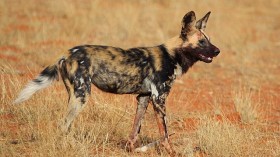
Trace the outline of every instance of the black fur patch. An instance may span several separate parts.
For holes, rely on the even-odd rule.
[[[58,73],[57,69],[58,70],[56,66],[49,66],[43,70],[40,74],[40,76],[45,76],[49,78],[53,79],[57,77],[58,77]],[[37,78],[32,81],[35,82],[39,84],[43,81]]]
[[[174,71],[176,67],[176,63],[174,59],[172,59],[164,45],[160,45],[159,47],[160,51],[162,54],[162,70],[158,72],[155,73],[155,77],[154,77],[153,81],[155,84],[159,93],[159,95],[162,95],[166,93],[169,93],[172,84],[174,79],[175,79]]]
[[[176,66],[176,62],[172,59],[168,52],[168,51],[165,46],[166,45],[160,45],[159,47],[163,55],[162,64],[162,71],[160,75],[161,75],[160,78],[162,82],[163,80],[163,82],[167,80],[174,74],[174,70]]]
[[[179,49],[175,49],[175,59],[177,62],[182,68],[182,72],[185,73],[186,73],[191,66],[196,62],[199,60],[196,57],[192,56],[188,50],[189,49],[177,48]]]

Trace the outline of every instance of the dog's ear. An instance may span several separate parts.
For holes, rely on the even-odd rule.
[[[185,38],[187,33],[189,32],[194,25],[195,21],[196,21],[196,17],[194,11],[191,11],[189,12],[183,17],[182,22],[181,37],[184,37]]]
[[[199,29],[205,30],[207,22],[211,12],[209,11],[205,16],[196,22],[196,28]]]

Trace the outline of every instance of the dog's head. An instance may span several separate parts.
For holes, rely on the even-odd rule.
[[[220,50],[210,42],[210,38],[208,37],[204,31],[206,27],[207,21],[211,12],[208,12],[204,17],[197,21],[196,22],[196,17],[194,12],[192,11],[186,14],[183,18],[182,23],[182,27],[180,37],[183,42],[181,46],[181,48],[183,51],[183,53],[190,53],[187,55],[190,55],[198,60],[208,63],[212,62],[213,57],[216,57],[220,52]]]

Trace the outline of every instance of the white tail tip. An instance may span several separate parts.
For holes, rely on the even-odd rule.
[[[52,83],[53,79],[47,76],[41,76],[41,75],[39,76],[35,79],[28,83],[26,87],[21,91],[18,97],[14,102],[13,104],[18,104],[28,99],[36,92],[42,89],[47,87],[48,86]]]

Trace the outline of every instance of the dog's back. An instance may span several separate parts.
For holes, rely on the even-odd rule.
[[[66,77],[67,77],[72,81],[81,77],[80,75],[84,75],[84,77],[90,77],[91,82],[96,86],[102,90],[108,92],[122,94],[134,93],[135,94],[146,94],[150,92],[150,85],[151,81],[156,80],[156,82],[162,81],[163,82],[173,74],[175,66],[164,45],[152,47],[133,48],[126,50],[119,48],[107,46],[88,45],[75,47],[69,50],[70,56],[65,60],[65,65],[68,72]]]

